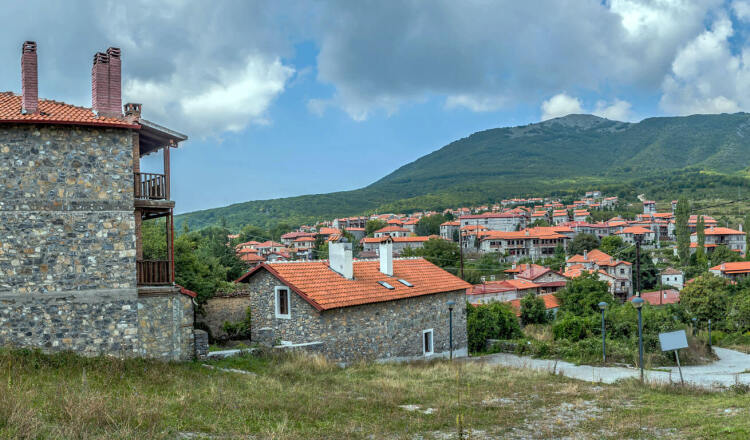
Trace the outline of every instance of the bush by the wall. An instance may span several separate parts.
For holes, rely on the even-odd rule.
[[[474,306],[467,303],[467,328],[469,348],[472,352],[483,351],[486,339],[512,339],[520,336],[521,332],[517,317],[509,305],[501,303],[486,304]]]

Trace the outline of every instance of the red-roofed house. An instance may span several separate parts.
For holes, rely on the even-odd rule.
[[[452,241],[454,241],[454,237],[458,238],[457,233],[460,226],[460,221],[448,221],[450,222],[445,222],[440,225],[440,234],[441,238]]]
[[[536,260],[554,255],[556,247],[560,245],[565,247],[568,237],[555,231],[555,227],[537,227],[516,231],[487,231],[480,236],[480,251],[487,253],[492,252],[503,254],[506,261],[517,261],[522,258],[529,258]]]
[[[745,255],[746,249],[746,233],[740,230],[735,230],[730,228],[720,227],[709,227],[704,229],[705,233],[705,246],[707,253],[711,253],[716,247],[722,245],[726,246],[731,250],[738,252]],[[690,248],[692,254],[697,248],[697,233],[693,233],[690,238],[691,242]]]
[[[649,244],[654,242],[655,238],[654,232],[647,228],[639,226],[628,226],[617,232],[615,234],[621,237],[624,242],[630,244],[635,244],[635,236],[638,235],[643,237],[642,244]]]
[[[440,239],[440,237],[434,235],[432,236],[422,236],[400,237],[366,237],[360,241],[363,247],[363,251],[373,251],[378,253],[382,242],[389,239],[393,241],[393,251],[396,256],[400,255],[407,248],[415,249],[420,248],[424,245],[425,242],[431,239]]]
[[[538,285],[540,294],[554,293],[565,287],[567,280],[563,275],[547,267],[533,265],[514,275],[515,279],[522,279],[530,281]]]
[[[392,259],[390,243],[386,241],[382,245],[380,260],[352,260],[351,243],[333,243],[330,248],[331,259],[307,262],[263,263],[236,280],[250,296],[253,313],[252,340],[269,345],[279,341],[284,345],[306,347],[339,362],[352,362],[360,360],[403,360],[447,356],[449,349],[448,301],[453,301],[453,339],[454,355],[463,356],[467,354],[466,314],[465,305],[466,291],[471,285],[423,259]]]
[[[410,233],[409,229],[403,227],[392,225],[390,225],[377,230],[373,234],[375,238],[379,238],[387,236],[396,237],[407,237]]]
[[[680,299],[680,291],[673,289],[666,289],[662,290],[647,292],[642,292],[641,295],[642,299],[648,303],[653,306],[658,306],[670,304],[674,304],[679,303]]]
[[[462,215],[459,219],[461,227],[472,225],[473,226],[485,226],[488,230],[505,231],[515,231],[526,226],[530,216],[527,211],[519,210],[511,210],[500,213],[488,213],[473,215]]]
[[[491,281],[473,286],[467,293],[467,301],[474,305],[491,303],[492,302],[503,302],[522,297],[529,293],[538,294],[540,286],[530,281],[521,279]]]
[[[544,301],[546,311],[551,311],[555,316],[560,305],[559,300],[554,294],[543,294],[537,296]],[[516,315],[520,317],[521,313],[521,298],[512,300],[508,301],[508,302],[513,309]]]
[[[731,280],[735,280],[747,277],[750,273],[750,261],[743,261],[739,262],[728,262],[709,268],[710,272],[714,274]]]
[[[628,262],[612,258],[611,256],[597,249],[587,252],[585,250],[583,255],[578,254],[571,257],[565,262],[568,269],[577,268],[569,272],[562,274],[568,278],[579,276],[582,270],[590,271],[602,271],[609,276],[606,280],[610,285],[610,290],[613,295],[622,299],[626,299],[632,296],[632,264]]]

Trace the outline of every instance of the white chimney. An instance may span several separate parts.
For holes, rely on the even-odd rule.
[[[587,250],[584,249],[583,256],[584,260],[587,260]]]
[[[329,267],[340,274],[345,278],[349,279],[353,279],[353,264],[352,243],[339,242],[341,243],[330,243],[329,248]]]
[[[393,246],[392,241],[389,237],[388,239],[381,242],[379,246],[380,272],[388,276],[393,276]]]

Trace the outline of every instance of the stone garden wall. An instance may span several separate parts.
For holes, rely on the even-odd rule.
[[[239,293],[220,296],[215,296],[207,301],[203,307],[203,313],[198,315],[197,321],[205,326],[209,331],[212,338],[222,338],[227,336],[223,329],[222,329],[224,322],[234,323],[246,320],[246,309],[251,306],[251,300],[248,292],[237,292]]]

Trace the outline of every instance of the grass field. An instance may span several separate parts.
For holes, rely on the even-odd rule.
[[[439,439],[462,438],[744,438],[750,437],[750,395],[743,389],[712,393],[689,389],[641,386],[636,381],[610,385],[584,383],[550,374],[483,365],[479,363],[441,361],[403,365],[358,365],[342,369],[321,359],[298,356],[243,357],[210,362],[215,367],[242,369],[256,374],[249,375],[206,368],[200,362],[173,364],[139,360],[87,359],[70,354],[44,355],[32,351],[0,351],[0,438],[286,438],[297,439],[320,438],[412,438]]]

